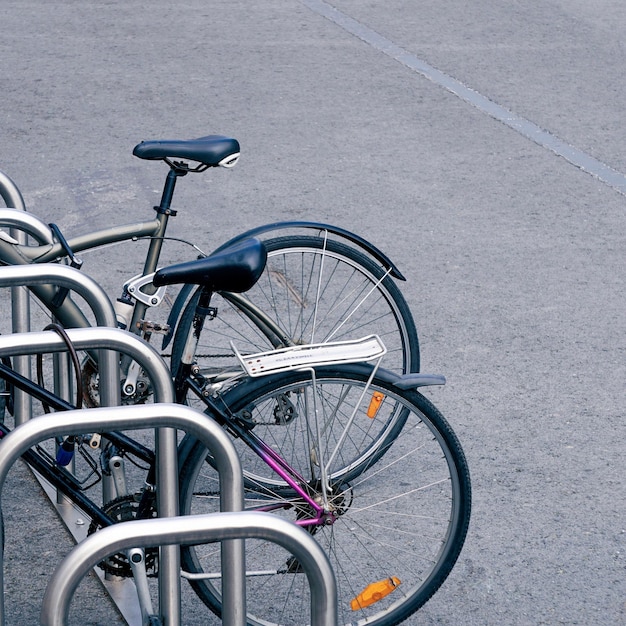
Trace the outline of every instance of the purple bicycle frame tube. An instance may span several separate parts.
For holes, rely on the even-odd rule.
[[[307,481],[270,447],[257,437],[253,435],[252,440],[247,442],[259,457],[312,507],[316,514],[314,518],[298,520],[295,523],[300,526],[304,526],[317,525],[323,522],[326,516],[323,508],[310,497],[297,481],[304,483]],[[279,505],[273,505],[266,508],[262,507],[258,510],[270,510],[278,508],[283,508]]]
[[[302,476],[260,438],[248,430],[239,429],[235,428],[237,434],[251,449],[255,453],[305,501],[310,505],[315,513],[315,517],[307,519],[296,520],[296,524],[303,527],[323,524],[329,520],[328,513],[299,485],[307,483],[306,479]],[[200,389],[193,381],[187,380],[188,387],[211,409],[223,415],[222,410],[203,397]],[[285,506],[276,504],[258,508],[254,510],[265,511],[277,510]],[[228,418],[224,415],[224,421],[229,422]]]

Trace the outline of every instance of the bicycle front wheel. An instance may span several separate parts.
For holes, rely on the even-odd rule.
[[[334,240],[309,236],[284,236],[263,241],[268,253],[267,267],[257,284],[245,294],[215,294],[212,305],[218,310],[217,317],[208,324],[201,335],[196,358],[202,372],[220,371],[236,363],[230,345],[231,341],[243,355],[287,346],[358,338],[376,333],[386,346],[388,352],[383,363],[386,368],[400,373],[419,372],[419,342],[413,318],[403,295],[385,269],[359,250]],[[181,317],[172,345],[172,369],[175,373],[192,322],[197,300],[197,293],[190,301]]]
[[[332,515],[332,524],[310,524],[315,515],[309,502],[277,476],[271,486],[260,459],[249,450],[241,461],[247,469],[245,484],[246,509],[272,511],[306,527],[327,552],[338,582],[339,624],[371,624],[391,626],[404,620],[423,605],[443,583],[459,556],[469,525],[471,495],[469,472],[459,441],[439,411],[420,393],[400,391],[393,383],[395,378],[383,372],[368,385],[368,367],[348,366],[339,368],[317,368],[315,385],[308,373],[299,372],[247,381],[229,390],[222,399],[237,419],[243,419],[254,433],[259,425],[265,442],[295,469],[302,487],[315,502],[324,502]],[[246,540],[248,625],[300,625],[306,622],[310,600],[306,577],[296,560],[276,545],[257,540]],[[198,443],[181,460],[181,512],[204,513],[217,511],[219,499],[217,476],[206,450]],[[190,583],[203,602],[219,616],[221,608],[219,548],[213,545],[183,547],[183,569],[194,576]],[[287,399],[292,421],[301,425],[290,438],[271,437],[270,425],[278,434],[286,425],[275,418],[277,406],[284,408]],[[322,467],[326,468],[328,488],[324,489]],[[352,475],[335,470],[353,466]],[[400,406],[403,416],[400,424],[395,417]],[[257,482],[250,476],[254,472],[264,479]],[[378,429],[373,436],[367,434],[373,427]],[[351,462],[358,458],[358,470]]]

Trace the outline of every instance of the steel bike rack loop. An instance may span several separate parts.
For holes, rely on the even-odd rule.
[[[11,290],[12,314],[12,326],[13,332],[28,332],[30,328],[30,302],[26,291],[14,286]],[[26,210],[24,200],[21,193],[15,184],[7,175],[0,171],[0,194],[5,202],[6,206],[25,213]],[[17,390],[14,399],[14,408],[16,419],[20,423],[31,411],[31,398],[24,392]],[[31,373],[30,360],[27,356],[19,356],[14,361],[13,365],[17,373],[29,378]],[[26,244],[27,236],[25,232],[19,229],[11,229],[10,234],[15,237],[20,244]]]
[[[118,551],[136,546],[145,547],[166,543],[196,543],[241,538],[257,538],[271,541],[281,545],[295,556],[307,575],[311,592],[311,626],[337,626],[337,608],[336,581],[327,556],[320,546],[309,533],[287,521],[269,513],[253,512],[195,515],[165,519],[140,520],[121,523],[101,530],[73,548],[56,569],[47,587],[42,607],[41,622],[42,626],[63,626],[67,621],[70,599],[84,575],[102,559]],[[222,623],[228,626],[232,623],[224,618]]]
[[[15,461],[29,448],[46,439],[70,432],[79,434],[97,431],[150,428],[165,425],[189,432],[203,442],[211,451],[215,458],[220,478],[220,500],[223,510],[237,512],[243,509],[243,480],[241,466],[233,444],[226,432],[215,422],[193,409],[175,404],[152,404],[124,407],[110,407],[61,412],[34,418],[19,426],[5,437],[0,444],[0,511],[2,488],[7,474]],[[227,541],[227,545],[235,546],[236,550],[223,551],[223,567],[225,586],[234,586],[229,595],[223,599],[232,605],[225,606],[226,616],[232,626],[245,625],[245,594],[243,541]],[[177,597],[177,615],[164,616],[167,626],[180,626],[180,601]],[[3,568],[0,566],[0,607],[2,612],[0,623],[4,624],[3,581]],[[121,536],[125,532],[114,529],[113,537]],[[180,581],[178,568],[176,574],[177,589]],[[3,545],[0,554],[0,565],[2,565]],[[168,596],[177,595],[168,588]],[[169,543],[170,547],[177,549],[176,545]],[[138,547],[131,543],[127,547]]]
[[[91,278],[78,270],[65,265],[51,264],[36,264],[34,265],[25,265],[5,266],[0,269],[0,286],[21,286],[44,285],[50,284],[65,287],[74,291],[84,298],[92,310],[98,326],[117,327],[115,313],[109,298],[102,288]]]
[[[40,244],[47,244],[52,245],[54,242],[53,234],[49,226],[39,218],[28,212],[15,208],[0,209],[0,225],[10,227],[12,236],[14,236],[15,231],[21,232],[31,236]]]
[[[25,210],[25,204],[21,193],[14,182],[5,174],[0,171],[0,195],[6,203],[7,207],[11,207],[16,209]]]
[[[77,350],[96,349],[123,353],[139,363],[152,383],[155,402],[174,403],[173,384],[169,370],[160,356],[150,345],[135,335],[116,328],[97,327],[93,328],[70,329],[66,332]],[[175,429],[163,425],[155,430],[155,449],[157,456],[157,497],[158,513],[160,517],[172,517],[178,515],[177,439]],[[175,624],[180,611],[180,582],[179,578],[180,558],[177,547],[167,545],[161,551],[161,566],[159,576],[159,596],[162,614],[168,623]],[[32,332],[0,336],[0,356],[27,355],[64,351],[66,347],[62,339],[52,332]],[[116,353],[110,367],[104,372],[100,363],[100,397],[110,400],[117,397],[118,402],[103,402],[103,404],[119,404],[119,371]],[[224,545],[224,551],[237,551],[236,543]]]
[[[17,316],[23,322],[28,322],[24,332],[30,331],[30,322],[27,308],[23,318],[24,309],[21,302],[21,297],[25,293],[16,287],[53,284],[71,289],[83,297],[93,312],[98,326],[117,326],[113,305],[104,291],[92,278],[70,267],[63,265],[43,264],[41,265],[13,265],[0,268],[0,287],[13,287],[11,299],[13,311],[13,331],[17,332],[15,322]],[[117,358],[115,354],[109,353],[102,355],[101,371],[108,378],[113,368],[117,369]],[[30,402],[21,401],[16,404],[15,413],[16,424],[20,424],[30,417]],[[116,386],[107,389],[113,396],[102,401],[109,406],[115,406],[120,403],[119,392]],[[30,373],[30,364],[15,368],[18,373],[28,377]],[[16,301],[16,291],[20,295]]]
[[[7,266],[0,269],[0,286],[10,286],[14,288],[21,286],[54,285],[72,290],[84,298],[94,314],[97,326],[117,327],[114,309],[106,293],[92,278],[69,266],[54,264],[42,264],[40,265]],[[60,355],[55,356],[55,391],[69,389],[69,373],[59,364]],[[111,352],[104,352],[99,357],[100,367],[108,381],[111,368],[117,368],[117,356]],[[119,392],[116,387],[107,385],[107,392],[114,395],[102,399],[104,406],[115,406],[120,403]],[[25,422],[30,416],[30,410],[25,414],[23,408],[27,403],[17,402],[14,413],[16,425]],[[20,303],[12,298],[13,317],[21,317]],[[0,209],[0,224],[3,224],[3,216],[8,212],[26,217],[28,213]],[[27,406],[32,409],[29,397]],[[27,320],[28,330],[30,330],[30,320]],[[66,392],[61,391],[60,395],[66,396]],[[44,226],[40,221],[42,232]],[[20,389],[15,391],[24,394]]]
[[[0,446],[0,511],[3,485],[9,470],[15,461],[27,450],[41,441],[58,435],[72,433],[79,434],[111,430],[137,429],[164,426],[181,429],[192,434],[204,443],[214,455],[220,478],[220,502],[223,510],[239,512],[243,507],[243,480],[240,462],[232,442],[224,430],[216,423],[194,409],[176,404],[149,404],[136,406],[108,407],[55,413],[34,418],[21,425],[4,437]],[[245,625],[245,584],[244,579],[245,567],[242,541],[228,541],[225,545],[235,546],[238,550],[223,551],[222,564],[225,588],[230,590],[224,597],[226,615],[233,626]],[[178,626],[180,622],[180,576],[176,569],[176,590],[166,589],[171,600],[176,602],[177,615],[165,615],[165,623],[169,626]],[[3,567],[0,567],[0,623],[4,625],[4,588]],[[157,501],[167,496],[163,485],[157,482]],[[2,561],[4,545],[0,549],[0,565],[4,565]],[[132,541],[127,546],[136,548]],[[177,549],[176,545],[169,543],[170,547]]]

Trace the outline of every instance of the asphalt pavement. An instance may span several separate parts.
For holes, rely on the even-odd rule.
[[[246,228],[287,218],[330,221],[370,239],[394,260],[408,280],[401,286],[418,324],[424,371],[445,374],[449,384],[430,395],[460,437],[472,472],[474,503],[469,536],[457,565],[440,591],[407,624],[544,624],[626,624],[626,493],[624,473],[626,347],[625,288],[626,264],[626,126],[623,120],[626,7],[620,0],[475,1],[362,3],[356,0],[152,1],[2,0],[0,48],[0,169],[16,181],[31,212],[75,234],[113,223],[149,220],[160,195],[164,166],[132,158],[132,147],[144,139],[191,138],[216,133],[238,137],[243,153],[238,167],[186,177],[178,185],[171,235],[188,238],[209,249]],[[12,472],[2,498],[8,538],[5,570],[8,624],[36,624],[47,573],[72,544],[25,471]],[[131,251],[85,255],[85,270],[115,296],[122,282],[139,271],[139,254]],[[95,580],[88,580],[73,605],[72,624],[122,623]],[[188,259],[188,251],[174,246],[167,261]],[[207,618],[188,618],[185,624],[208,623]]]

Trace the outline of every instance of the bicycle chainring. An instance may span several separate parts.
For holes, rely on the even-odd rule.
[[[129,521],[135,519],[139,503],[135,496],[131,495],[127,495],[112,500],[103,507],[103,511],[117,522]],[[125,554],[117,553],[100,562],[98,565],[105,573],[116,576],[126,578],[132,577],[132,569]],[[158,572],[158,548],[154,547],[145,549],[145,564],[147,573],[149,577],[156,577]],[[91,523],[88,529],[88,536],[94,533],[102,527],[94,520]]]

